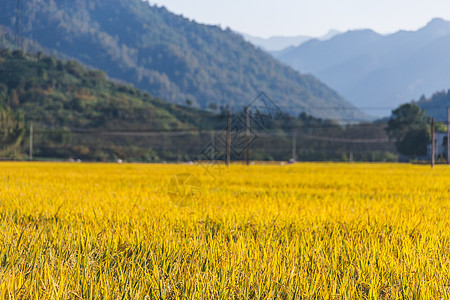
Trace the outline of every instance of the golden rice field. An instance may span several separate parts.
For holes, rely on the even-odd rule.
[[[393,164],[300,164],[285,166],[234,166],[213,178],[202,166],[110,164],[0,163],[0,299],[450,299],[450,166],[435,167]],[[178,195],[169,194],[172,178],[179,173],[192,173],[203,185],[188,202],[186,198],[176,206]]]

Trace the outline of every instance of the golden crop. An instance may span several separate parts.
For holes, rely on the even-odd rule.
[[[391,164],[300,164],[285,166],[233,166],[215,178],[198,166],[121,164],[0,163],[0,299],[231,299],[450,299],[450,166],[435,167]],[[176,195],[169,194],[174,176],[181,173],[191,173],[203,186],[193,196],[179,203]]]

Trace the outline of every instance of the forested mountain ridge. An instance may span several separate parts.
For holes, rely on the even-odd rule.
[[[133,131],[146,131],[165,132],[185,130],[198,131],[198,130],[219,128],[223,127],[223,120],[215,114],[197,109],[172,104],[154,97],[131,86],[110,81],[103,71],[88,69],[73,60],[63,61],[40,53],[36,55],[26,55],[20,51],[12,51],[8,49],[0,49],[0,110],[20,115],[28,123],[33,122],[37,128],[46,129],[40,140],[41,146],[36,154],[45,157],[61,157],[80,156],[96,160],[111,159],[126,147],[130,155],[136,159],[151,160],[152,150],[139,144],[139,139],[133,142],[126,140],[120,141],[118,137],[99,135],[73,136],[73,132],[88,133],[97,130],[106,131],[117,130],[126,132]],[[81,152],[80,145],[84,145]]]
[[[59,60],[54,57],[41,54],[35,55],[26,55],[19,51],[12,51],[8,49],[0,49],[0,105],[22,114],[29,121],[41,122],[53,126],[64,126],[86,128],[115,128],[128,129],[151,128],[155,130],[176,129],[188,126],[192,129],[211,126],[210,122],[200,123],[199,118],[214,117],[213,113],[169,103],[154,97],[135,88],[130,85],[117,83],[110,81],[104,72],[99,70],[90,70],[73,60],[65,61]],[[162,122],[160,117],[165,117]]]
[[[358,111],[338,94],[310,75],[302,75],[290,68],[279,63],[269,55],[258,49],[230,30],[223,30],[216,26],[202,25],[173,14],[162,7],[151,6],[146,2],[138,0],[85,0],[73,1],[31,0],[23,3],[22,15],[24,36],[34,40],[44,47],[57,51],[91,66],[104,70],[110,77],[124,80],[161,98],[176,103],[184,104],[188,100],[196,106],[204,108],[225,105],[239,107],[251,100],[261,91],[267,92],[282,107],[294,114],[304,111],[319,117],[352,120],[364,119],[365,115]],[[16,1],[4,0],[0,12],[0,23],[10,28],[14,28],[16,21]]]
[[[225,110],[218,114],[189,107],[176,105],[156,98],[129,85],[110,81],[104,72],[87,68],[73,60],[61,60],[42,54],[25,54],[19,50],[0,49],[0,159],[27,158],[29,147],[30,125],[34,127],[34,157],[40,159],[57,159],[80,158],[84,160],[103,161],[122,159],[133,161],[160,162],[166,161],[187,161],[196,159],[211,140],[211,133],[219,141],[226,125]],[[302,112],[296,119],[287,114],[263,121],[267,135],[260,136],[252,146],[252,160],[288,160],[291,152],[291,134],[295,129],[299,134],[297,141],[300,146],[298,158],[305,160],[345,160],[346,144],[333,145],[333,154],[328,150],[329,144],[321,139],[310,140],[311,135],[323,135],[346,139],[350,137],[379,138],[384,136],[383,126],[373,125],[368,131],[366,125],[341,127],[334,121],[317,119]],[[251,119],[256,131],[259,115],[255,114]],[[367,160],[373,148],[362,150]],[[232,154],[232,160],[241,159],[240,154]],[[233,113],[233,120],[238,122],[239,118]]]

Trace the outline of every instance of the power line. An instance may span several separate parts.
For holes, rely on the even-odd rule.
[[[87,131],[78,132],[68,131],[66,133],[70,133],[92,135],[118,136],[133,137],[173,137],[196,136],[200,136],[202,135],[207,136],[220,134],[225,132],[222,130],[198,131],[188,131],[166,132],[144,132],[122,131]],[[353,138],[343,138],[312,135],[293,133],[274,132],[274,133],[267,132],[263,133],[259,133],[255,136],[258,138],[287,138],[295,135],[299,138],[317,140],[329,142],[340,143],[368,144],[383,143],[390,143],[389,138],[375,138],[371,139]],[[50,132],[36,131],[36,134],[52,134],[55,132]]]

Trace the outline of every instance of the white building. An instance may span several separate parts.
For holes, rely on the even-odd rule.
[[[434,136],[435,150],[436,148],[435,153],[437,159],[440,155],[441,156],[445,158],[447,157],[447,133],[437,132],[436,132]],[[431,155],[431,143],[430,143],[427,148],[427,154],[429,158]]]

